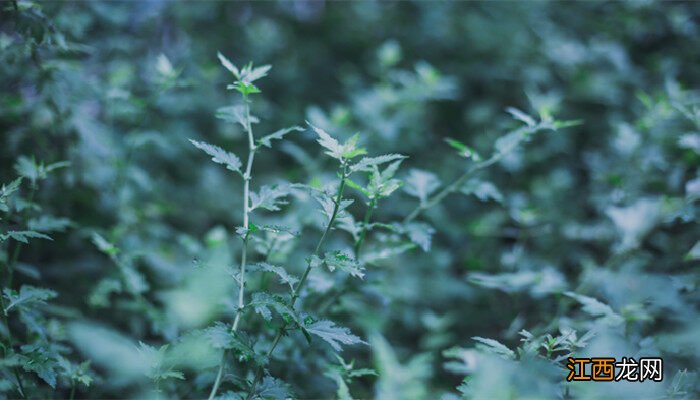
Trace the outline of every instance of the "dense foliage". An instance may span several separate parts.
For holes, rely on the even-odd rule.
[[[0,398],[372,398],[388,399],[459,398],[698,398],[700,257],[700,91],[700,7],[697,3],[613,2],[328,3],[320,1],[248,2],[6,2],[0,4]],[[664,357],[664,382],[566,382],[566,357]]]

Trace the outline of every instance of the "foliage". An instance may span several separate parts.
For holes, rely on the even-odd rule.
[[[398,398],[697,398],[700,394],[697,351],[700,171],[700,74],[690,61],[699,56],[700,7],[693,3],[622,2],[561,4],[548,2],[502,3],[162,2],[48,2],[10,1],[0,4],[0,350],[0,398]],[[565,382],[567,357],[664,357],[664,382],[644,384]]]

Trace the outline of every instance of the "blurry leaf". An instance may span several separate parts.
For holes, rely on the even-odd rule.
[[[258,139],[258,143],[263,146],[270,148],[272,140],[281,140],[287,134],[294,131],[300,131],[298,132],[304,131],[304,128],[298,126],[295,126],[282,129]]]
[[[54,231],[62,232],[68,227],[72,225],[72,223],[69,219],[65,218],[58,218],[46,215],[43,215],[38,218],[33,219],[29,220],[28,225],[30,229],[34,231],[45,232],[56,232]]]
[[[432,372],[431,360],[428,354],[414,356],[409,362],[403,362],[398,359],[394,351],[384,338],[378,334],[370,336],[370,345],[379,379],[376,388],[375,398],[386,400],[416,400],[429,398],[428,380]]]
[[[33,231],[9,231],[5,234],[0,234],[0,242],[4,241],[10,238],[23,243],[28,244],[30,239],[36,238],[37,239],[53,240],[52,238],[42,233],[37,232]]]
[[[5,297],[9,300],[4,311],[6,314],[11,309],[15,307],[24,307],[37,304],[45,304],[47,300],[54,298],[58,295],[56,292],[52,290],[26,285],[22,285],[19,292],[6,288],[3,292]]]
[[[505,110],[511,114],[514,118],[523,122],[529,126],[532,127],[536,125],[536,121],[531,117],[525,113],[518,109],[513,107],[509,107]]]
[[[506,359],[515,359],[515,353],[510,349],[496,340],[492,339],[475,336],[471,338],[473,339],[481,344],[481,345],[477,347],[488,352],[498,355]]]
[[[611,325],[620,325],[624,320],[620,315],[613,311],[611,307],[594,298],[570,292],[564,292],[565,295],[574,299],[580,303],[583,307],[583,311],[595,317],[601,317]]]
[[[324,261],[329,270],[332,272],[338,269],[348,273],[352,276],[360,278],[364,277],[363,267],[355,260],[341,251],[325,252]]]
[[[503,196],[496,186],[490,182],[473,179],[462,185],[461,192],[467,195],[474,194],[479,200],[484,201],[493,200],[499,203],[503,203]]]
[[[219,59],[222,65],[234,75],[237,79],[240,78],[240,73],[237,67],[224,56],[219,52],[217,52],[217,56]]]
[[[337,351],[342,351],[341,344],[347,345],[364,344],[367,344],[358,337],[352,334],[349,329],[337,326],[331,321],[321,320],[323,321],[318,321],[304,327],[309,333],[320,337],[329,344]]]
[[[406,184],[403,189],[410,195],[417,197],[421,203],[425,203],[429,195],[433,193],[441,185],[440,181],[435,174],[427,171],[416,169],[411,169],[407,178],[406,179]]]
[[[268,375],[264,377],[261,384],[257,387],[256,392],[253,398],[258,399],[265,399],[284,400],[290,397],[290,390],[289,385],[278,379],[272,377]]]
[[[376,157],[365,157],[355,164],[350,167],[350,172],[363,171],[372,171],[371,167],[398,160],[406,158],[407,157],[402,155],[396,154],[389,154]]]
[[[427,223],[419,222],[413,222],[403,226],[411,241],[416,244],[424,251],[429,251],[431,246],[432,238],[435,232],[435,229]]]
[[[219,147],[202,142],[200,142],[190,139],[190,141],[193,145],[206,153],[212,157],[212,161],[216,163],[225,165],[230,170],[236,172],[241,173],[240,169],[242,164],[239,158],[233,154],[225,151]]]
[[[468,146],[461,142],[455,139],[450,138],[446,138],[445,141],[452,147],[457,150],[459,155],[465,158],[470,159],[476,162],[480,161],[481,159],[480,155],[474,150]]]

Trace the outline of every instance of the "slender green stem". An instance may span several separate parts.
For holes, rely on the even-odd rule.
[[[355,258],[359,261],[360,256],[360,252],[365,240],[367,229],[373,212],[376,206],[377,202],[376,197],[373,197],[370,202],[366,211],[363,222],[361,230],[360,235],[354,246],[354,252]]]
[[[309,275],[312,268],[312,258],[319,255],[322,249],[324,243],[335,222],[337,216],[340,210],[340,206],[342,201],[342,197],[346,182],[347,174],[347,165],[343,161],[341,179],[336,197],[333,211],[330,220],[316,246],[312,257],[309,257],[306,268],[300,280],[292,293],[289,307],[293,308]],[[284,334],[288,324],[285,322],[278,330],[270,348],[267,353],[268,358],[272,355],[278,344]],[[256,388],[262,378],[263,368],[261,365],[257,370],[246,399],[251,399],[254,394]]]
[[[238,329],[244,308],[247,256],[247,247],[249,236],[247,232],[249,228],[250,200],[250,184],[254,157],[257,149],[254,140],[250,115],[250,104],[247,96],[244,94],[244,100],[246,116],[246,128],[248,139],[249,149],[246,168],[243,176],[244,180],[243,193],[244,210],[243,211],[243,227],[246,232],[243,242],[239,272],[239,280],[238,303],[231,331],[235,333]],[[209,396],[209,400],[212,400],[216,395],[222,380],[226,356],[226,352],[224,349],[219,365],[217,375]]]

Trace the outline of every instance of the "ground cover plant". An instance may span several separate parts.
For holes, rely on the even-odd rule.
[[[698,216],[700,148],[700,77],[692,61],[699,56],[700,7],[684,2],[499,3],[153,2],[47,2],[7,1],[0,10],[0,398],[124,398],[323,399],[698,398]],[[663,358],[662,381],[628,382],[567,381],[570,357]]]

